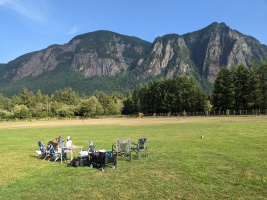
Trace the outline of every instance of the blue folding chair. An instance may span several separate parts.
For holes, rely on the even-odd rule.
[[[137,144],[135,143],[131,143],[136,146],[134,147],[132,147],[132,151],[136,153],[136,157],[141,159],[142,155],[143,156],[147,157],[148,156],[147,147],[147,143],[146,145],[147,139],[148,138],[139,138]]]
[[[46,149],[43,144],[42,141],[38,141],[39,150],[36,151],[38,155],[38,159],[41,159],[42,157],[46,157],[46,153],[47,153]]]

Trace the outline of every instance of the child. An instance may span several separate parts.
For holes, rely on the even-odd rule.
[[[67,138],[66,147],[68,148],[72,148],[73,144],[72,145],[72,141],[69,135]]]

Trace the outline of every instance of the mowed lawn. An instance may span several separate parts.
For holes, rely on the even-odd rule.
[[[1,155],[0,174],[0,199],[127,199],[257,199],[267,199],[267,117],[262,115],[257,117],[188,117],[172,118],[98,119],[76,120],[49,120],[25,122],[0,122],[0,151]],[[141,159],[133,159],[131,163],[123,159],[119,159],[117,169],[113,169],[108,166],[105,174],[100,169],[85,167],[71,167],[66,163],[37,160],[38,140],[42,140],[45,144],[60,135],[65,139],[70,134],[74,143],[87,149],[89,140],[93,141],[96,149],[103,149],[110,150],[116,139],[130,139],[135,143],[139,137],[146,137],[149,156]],[[78,150],[73,153],[78,156]]]

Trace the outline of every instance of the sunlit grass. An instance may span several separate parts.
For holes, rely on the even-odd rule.
[[[208,118],[199,120],[187,118],[181,118],[174,123],[166,124],[159,124],[121,125],[85,125],[73,126],[37,127],[6,129],[0,129],[0,149],[2,161],[0,167],[0,199],[116,199],[243,199],[267,199],[267,145],[266,140],[267,118],[246,117],[242,118],[237,117],[225,118]],[[69,134],[72,138],[74,144],[87,148],[89,139],[93,141],[96,148],[111,150],[111,145],[118,139],[125,139],[130,138],[135,143],[139,137],[148,137],[149,156],[140,160],[135,159],[131,162],[122,159],[118,160],[118,168],[114,170],[107,166],[107,172],[103,173],[98,169],[86,167],[73,168],[59,162],[55,163],[36,159],[37,141],[41,140],[45,143],[61,134],[64,140]]]

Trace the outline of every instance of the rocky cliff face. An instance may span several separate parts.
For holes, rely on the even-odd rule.
[[[53,45],[41,51],[34,53],[27,59],[20,62],[19,61],[7,63],[7,67],[12,68],[12,70],[7,70],[3,78],[11,77],[11,81],[17,81],[28,76],[36,77],[45,72],[53,70],[59,65],[63,65],[68,68],[83,74],[86,79],[95,76],[112,76],[124,71],[128,70],[135,65],[138,65],[139,60],[146,56],[151,43],[136,38],[122,35],[107,31],[97,31],[97,32],[85,34],[74,38],[68,43],[64,45]]]
[[[146,60],[142,66],[144,70],[143,76],[148,77],[162,75],[169,78],[174,77],[181,74],[185,74],[190,75],[194,67],[190,57],[190,51],[186,45],[183,37],[178,35],[167,35],[161,38],[157,38],[152,45],[150,53]]]
[[[190,51],[193,55],[192,58],[197,57],[198,51],[202,51],[203,53],[195,62],[202,76],[208,80],[213,83],[216,78],[221,66],[229,67],[235,65],[243,64],[248,67],[252,61],[257,61],[260,59],[267,59],[267,48],[265,45],[261,45],[257,40],[251,37],[243,35],[237,31],[231,29],[224,24],[213,23],[213,24],[198,32],[193,33],[192,36],[189,34],[185,35],[187,45],[190,47]],[[204,45],[199,48],[194,48],[200,40]],[[198,38],[198,42],[190,40],[190,36]],[[261,48],[261,53],[257,52]]]
[[[164,73],[166,77],[172,77],[178,74],[190,74],[194,71],[200,75],[201,77],[206,79],[213,84],[222,66],[231,67],[229,66],[243,64],[248,67],[254,61],[259,61],[260,59],[267,60],[267,46],[260,44],[256,39],[242,34],[237,31],[231,29],[224,24],[213,23],[209,26],[201,30],[191,33],[186,34],[181,36],[177,35],[167,35],[156,39],[152,46],[150,55],[147,59],[146,66],[142,67],[146,69],[144,74],[146,77],[151,76],[156,76],[162,73]]]
[[[6,77],[9,75],[13,76],[12,81],[17,81],[25,77],[30,76],[35,77],[43,73],[43,72],[52,70],[56,67],[58,63],[56,59],[56,55],[54,53],[54,49],[56,48],[51,47],[43,51],[35,53],[37,54],[32,55],[31,59],[25,62],[22,62],[18,68],[8,72],[5,76]]]
[[[70,67],[75,71],[83,72],[85,78],[89,78],[95,76],[113,76],[123,71],[127,71],[136,61],[130,56],[125,55],[125,52],[132,51],[135,57],[141,57],[146,50],[149,46],[149,44],[145,45],[143,44],[135,44],[131,42],[125,40],[118,35],[114,34],[103,46],[98,46],[100,47],[92,50],[89,46],[85,48],[77,49],[76,47],[76,52],[73,57]],[[72,41],[75,42],[76,40]]]
[[[213,23],[204,29],[183,35],[171,34],[156,38],[154,42],[150,43],[137,38],[118,34],[108,31],[98,31],[77,36],[68,43],[64,45],[53,45],[43,50],[24,55],[5,65],[1,65],[0,74],[0,82],[16,82],[26,77],[38,78],[38,76],[46,72],[50,72],[60,67],[61,70],[72,70],[80,73],[86,78],[118,75],[123,72],[134,73],[138,78],[165,77],[174,77],[181,74],[194,75],[213,84],[219,72],[220,67],[243,64],[249,68],[250,62],[257,62],[262,59],[267,60],[267,46],[262,44],[256,39],[231,29],[225,23]]]

